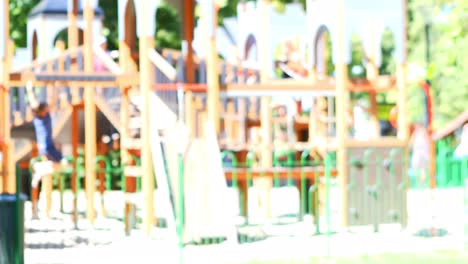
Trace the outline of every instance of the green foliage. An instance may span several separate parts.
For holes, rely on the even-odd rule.
[[[157,27],[155,37],[156,47],[161,48],[165,48],[180,49],[181,47],[182,36],[181,33],[181,17],[177,14],[177,10],[171,6],[165,3],[163,3],[158,9],[156,13],[156,23]]]
[[[363,48],[361,40],[358,35],[353,35],[351,41],[351,62],[348,66],[348,75],[352,78],[362,78],[366,76],[366,73],[365,66],[363,63],[365,56],[364,48]]]
[[[114,50],[118,48],[118,10],[117,1],[113,0],[99,0],[99,5],[102,9],[104,13],[103,28],[102,32],[105,37],[106,35],[108,49]]]
[[[468,2],[464,0],[411,0],[409,5],[410,9],[410,22],[408,31],[409,35],[409,59],[411,63],[415,63],[425,68],[432,82],[432,92],[434,104],[434,115],[436,128],[441,126],[468,108],[468,70],[465,65],[468,65],[468,50],[465,48],[468,43]],[[425,50],[426,48],[424,30],[426,21],[430,23],[430,49],[431,59],[428,66],[426,62]],[[415,112],[420,111],[419,106],[410,102],[410,114],[416,117]],[[410,90],[410,99],[422,92],[417,89]],[[424,15],[424,10],[428,13]]]
[[[14,42],[16,46],[21,47],[27,47],[27,17],[32,8],[41,0],[13,0],[9,2],[10,27],[10,35]]]
[[[395,49],[395,40],[393,35],[391,31],[387,30],[386,30],[382,36],[381,50],[382,54],[382,63],[379,68],[379,74],[384,75],[394,75],[396,71],[396,63],[393,56],[393,53]]]

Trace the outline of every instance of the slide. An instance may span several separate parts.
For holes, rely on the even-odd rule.
[[[175,231],[175,217],[179,211],[178,207],[180,196],[178,192],[179,181],[178,154],[182,152],[184,159],[184,191],[185,219],[184,242],[197,241],[202,238],[224,237],[230,240],[238,241],[233,215],[229,206],[228,186],[226,182],[221,160],[221,155],[213,124],[208,123],[205,127],[205,138],[190,139],[185,125],[177,121],[177,117],[170,109],[155,93],[151,98],[151,112],[159,114],[152,116],[151,129],[151,136],[152,154],[159,194],[165,198],[161,201],[164,205],[157,204],[161,211],[161,206],[166,209],[164,214],[168,221],[169,227]],[[164,135],[163,139],[159,136],[161,131]]]

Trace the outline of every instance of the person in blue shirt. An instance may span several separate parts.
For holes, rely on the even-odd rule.
[[[63,158],[61,153],[57,149],[54,143],[53,138],[52,120],[49,107],[47,103],[43,102],[38,102],[34,94],[33,90],[32,83],[28,83],[27,90],[29,102],[34,116],[33,123],[35,130],[39,154],[54,162],[60,162]]]
[[[38,101],[34,95],[33,86],[30,81],[26,87],[30,106],[34,117],[33,121],[36,137],[36,141],[38,148],[38,154],[52,163],[52,168],[49,166],[43,166],[44,171],[35,171],[32,184],[36,188],[44,175],[50,174],[50,170],[58,170],[60,163],[64,161],[62,154],[56,147],[53,138],[53,130],[52,119],[49,107],[47,103]]]

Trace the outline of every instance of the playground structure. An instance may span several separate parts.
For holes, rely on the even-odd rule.
[[[154,173],[159,190],[163,188],[169,204],[169,195],[173,191],[177,210],[183,210],[183,189],[175,190],[181,182],[177,164],[185,148],[170,144],[157,137],[181,132],[180,123],[185,123],[186,133],[180,137],[197,143],[200,149],[211,143],[204,165],[199,172],[221,161],[212,141],[215,136],[225,159],[228,155],[232,166],[246,163],[247,168],[258,162],[255,174],[245,168],[224,169],[226,178],[244,194],[242,204],[246,204],[253,181],[264,185],[267,190],[279,187],[279,179],[287,179],[290,187],[295,180],[302,198],[307,196],[308,186],[320,184],[320,179],[329,176],[336,177],[340,187],[340,222],[343,227],[391,222],[406,223],[405,192],[396,186],[403,182],[405,149],[409,134],[406,106],[405,70],[406,66],[406,7],[405,1],[373,1],[369,0],[349,1],[308,1],[306,10],[308,48],[307,77],[301,80],[289,79],[273,80],[274,59],[269,45],[275,32],[268,24],[271,6],[268,1],[258,1],[255,9],[251,3],[246,4],[248,10],[256,13],[259,22],[253,34],[240,33],[238,46],[239,62],[249,58],[250,48],[256,46],[256,68],[220,61],[217,56],[215,27],[216,9],[214,2],[200,1],[203,13],[199,21],[205,49],[204,57],[195,56],[191,46],[193,34],[187,33],[188,50],[186,54],[168,50],[158,53],[154,46],[156,1],[119,0],[119,61],[117,65],[101,48],[95,46],[93,40],[97,35],[93,25],[96,7],[91,5],[92,1],[83,1],[83,44],[79,46],[78,27],[79,1],[74,0],[68,11],[68,51],[61,46],[57,55],[46,52],[47,38],[38,30],[39,54],[31,64],[21,69],[12,70],[13,47],[5,30],[0,32],[0,53],[2,61],[2,87],[0,91],[1,115],[1,134],[6,143],[3,147],[2,190],[11,193],[15,192],[14,167],[19,152],[28,153],[34,148],[16,146],[11,136],[11,128],[20,126],[30,121],[32,117],[25,98],[25,87],[28,81],[40,88],[44,100],[58,103],[57,120],[71,119],[71,142],[74,161],[78,159],[79,108],[84,110],[84,182],[96,182],[96,172],[100,162],[97,157],[96,106],[119,132],[123,180],[126,193],[136,193],[139,177],[145,203],[143,225],[146,232],[150,233],[155,223],[154,200]],[[356,92],[369,93],[373,136],[364,140],[349,137],[347,112],[350,107],[349,94]],[[320,121],[320,112],[311,111],[309,116],[294,116],[292,120],[285,117],[273,118],[272,97],[299,97],[314,102],[314,106],[325,97],[326,107],[319,110],[324,112],[328,120]],[[391,91],[398,93],[398,132],[396,137],[380,137],[375,95]],[[396,37],[397,76],[379,76],[378,69],[380,62],[380,36],[387,26]],[[350,60],[350,38],[353,32],[360,35],[365,47],[367,78],[358,80],[350,80],[347,75],[347,65]],[[286,161],[280,161],[273,143],[273,125],[285,124],[290,128],[305,128],[308,134],[302,141],[289,140],[286,144],[289,153]],[[374,188],[366,191],[374,198],[385,185],[384,196],[393,198],[394,203],[382,204],[385,199],[373,201],[371,208],[381,208],[381,214],[373,218],[363,217],[369,209],[359,201],[369,194],[362,189],[371,184]],[[324,55],[319,53],[324,32],[328,32],[332,41],[332,56],[335,67],[334,76],[326,76],[323,66]],[[87,200],[87,218],[91,223],[95,220],[94,184],[85,184]],[[315,151],[325,158],[336,153],[336,161],[329,160],[324,166],[308,166]],[[126,202],[126,229],[128,233],[135,204],[130,197]],[[187,12],[184,19],[193,21],[193,1],[186,1]],[[365,179],[357,176],[361,163],[371,166]],[[108,70],[102,73],[94,73],[93,64],[98,59]],[[8,28],[8,8],[1,10],[3,29]],[[133,100],[142,116],[131,116],[130,108]],[[247,136],[254,127],[260,134],[256,142]],[[390,164],[385,175],[376,173],[385,161]],[[168,162],[169,183],[165,177],[163,158]],[[71,172],[73,187],[75,193],[78,174]],[[278,167],[282,162],[293,167],[285,172]],[[165,144],[165,158],[158,148]],[[188,32],[193,32],[193,25],[187,22]],[[205,127],[206,123],[213,124],[214,136],[209,127]],[[95,90],[96,86],[104,90],[100,95]],[[214,190],[223,183],[211,185]],[[8,6],[8,0],[3,0],[3,7]],[[131,158],[139,155],[138,163]],[[371,154],[377,161],[369,161]],[[190,170],[183,175],[189,178]],[[56,120],[55,127],[61,129]]]

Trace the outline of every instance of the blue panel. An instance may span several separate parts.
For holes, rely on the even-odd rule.
[[[84,96],[84,88],[80,87],[78,93],[80,99],[82,99]]]
[[[70,103],[72,102],[72,98],[70,86],[69,88],[68,86],[64,88],[64,91],[67,97],[67,101]]]
[[[173,65],[173,57],[171,52],[168,52],[167,56],[166,54],[166,59],[169,64]]]
[[[82,53],[83,52],[79,52],[77,55],[77,60],[78,70],[80,71],[84,71],[84,57]]]
[[[227,68],[227,67],[226,63],[224,63],[222,64],[221,75],[221,84],[224,85],[226,84]]]
[[[18,109],[21,114],[21,117],[24,119],[26,116],[26,103],[25,99],[26,95],[25,87],[21,87],[19,88],[18,89]]]
[[[17,111],[17,106],[15,102],[15,98],[14,93],[15,89],[10,89],[9,93],[10,99],[10,121],[13,125],[14,117],[13,113],[16,111]]]
[[[237,84],[239,81],[238,76],[237,72],[238,74],[238,68],[239,67],[235,66],[233,68],[234,79],[233,77],[233,83]]]
[[[70,71],[71,65],[71,58],[70,56],[66,56],[64,63],[64,71]]]
[[[177,74],[177,81],[179,82],[186,83],[186,78],[185,71],[186,73],[185,61],[183,56],[180,56],[177,61],[177,68],[176,66]]]
[[[47,102],[47,91],[46,87],[42,87],[40,90],[39,96],[38,97],[40,98],[38,98],[40,102]]]
[[[166,60],[169,64],[173,65],[173,60],[171,52],[170,54],[169,52],[166,56]],[[168,78],[166,77],[168,76],[164,76],[167,78],[165,78],[167,81],[167,83],[171,83],[174,81],[172,81]]]
[[[207,79],[206,72],[206,64],[204,60],[201,60],[199,66],[199,83],[205,84],[206,82],[206,77]]]
[[[53,71],[57,72],[59,69],[59,61],[57,58],[55,61],[54,59],[53,67]]]

